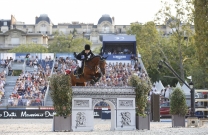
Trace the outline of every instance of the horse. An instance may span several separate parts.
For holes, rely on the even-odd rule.
[[[75,73],[74,75],[74,71],[73,70],[70,74],[72,87],[73,86],[86,86],[88,81],[92,82],[90,83],[92,84],[96,83],[100,78],[102,75],[106,75],[105,74],[106,61],[107,57],[95,56],[89,59],[90,60],[85,60],[84,62],[83,71],[81,75],[80,74],[79,79],[77,79]],[[100,73],[99,71],[100,69]]]

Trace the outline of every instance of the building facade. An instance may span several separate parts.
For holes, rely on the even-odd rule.
[[[22,22],[17,21],[13,15],[11,15],[11,19],[3,20],[5,19],[0,20],[0,51],[6,51],[12,48],[21,44],[30,44],[32,43],[39,44],[47,46],[49,42],[53,40],[54,36],[53,37],[53,32],[57,31],[61,32],[65,34],[69,34],[75,32],[75,30],[78,35],[82,35],[88,39],[94,44],[101,44],[103,35],[116,35],[114,34],[122,35],[126,35],[126,31],[130,29],[130,25],[115,25],[115,18],[110,16],[106,14],[102,15],[99,19],[97,25],[89,23],[88,24],[76,22],[68,23],[59,23],[56,25],[54,25],[48,15],[42,13],[39,17],[35,17],[35,24],[26,24]],[[168,25],[159,25],[161,26],[157,26],[158,30],[163,31],[165,35],[167,35],[171,34],[172,29],[169,28]]]

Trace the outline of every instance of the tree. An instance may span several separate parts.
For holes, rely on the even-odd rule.
[[[8,52],[13,53],[21,53],[25,52],[32,53],[47,53],[48,52],[48,48],[43,46],[44,45],[34,44],[23,44],[21,45],[16,47],[8,51]]]
[[[155,24],[152,22],[148,22],[144,24],[144,25],[136,23],[131,24],[130,29],[126,32],[129,34],[134,35],[136,36],[137,46],[137,52],[139,52],[141,54],[143,62],[147,71],[149,74],[149,75],[153,82],[154,81],[158,80],[158,77],[159,75],[157,71],[157,64],[160,59],[160,54],[158,49],[156,46],[156,44],[158,44],[159,33],[157,31]]]
[[[173,115],[178,115],[185,116],[188,112],[188,107],[186,103],[186,98],[184,93],[180,88],[176,87],[173,91],[170,98],[170,113]]]
[[[160,24],[161,22],[165,22],[166,24],[170,29],[169,33],[164,33],[166,34],[170,34],[172,38],[172,43],[177,45],[178,56],[178,63],[180,71],[180,75],[183,80],[184,80],[184,67],[183,63],[184,59],[187,59],[183,53],[183,46],[189,43],[189,42],[184,40],[186,36],[188,39],[194,33],[190,31],[191,25],[191,20],[189,20],[190,16],[191,16],[190,5],[187,4],[185,0],[173,0],[173,2],[172,4],[162,0],[163,6],[158,12],[156,15],[156,23]]]
[[[51,76],[49,80],[50,80],[51,96],[53,102],[54,110],[56,111],[56,115],[59,116],[67,116],[71,115],[72,111],[72,94],[71,79],[69,75],[62,74],[58,75],[55,74]]]
[[[145,110],[146,112],[145,108],[146,109],[148,101],[148,94],[151,89],[150,85],[148,85],[148,83],[146,81],[142,80],[137,76],[136,75],[132,75],[131,77],[130,75],[129,82],[128,81],[129,85],[135,88],[136,97],[135,98],[135,103],[137,108],[136,109],[136,114],[139,115],[143,116],[146,115]]]
[[[198,57],[200,65],[201,65],[207,69],[208,69],[208,39],[208,31],[207,33],[208,25],[208,16],[207,18],[208,12],[208,1],[204,0],[194,0],[194,9],[195,9],[194,13],[194,17],[195,33],[195,38],[197,50]]]
[[[54,38],[52,42],[50,43],[49,44],[49,49],[48,47],[49,52],[55,53],[57,52],[61,53],[76,52],[80,52],[78,51],[83,50],[85,44],[87,44],[91,45],[92,43],[88,40],[79,35],[74,35],[72,34],[66,35],[62,33],[60,33],[56,31],[54,34]]]
[[[100,45],[98,46],[93,49],[93,53],[99,55],[101,50],[102,45]]]

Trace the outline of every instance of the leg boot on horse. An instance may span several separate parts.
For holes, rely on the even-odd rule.
[[[82,74],[82,70],[78,65],[77,70],[77,74],[76,79],[79,79],[80,78],[80,74]]]

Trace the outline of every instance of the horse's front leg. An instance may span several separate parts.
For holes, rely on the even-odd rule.
[[[85,77],[86,81],[90,81],[91,84],[95,84],[96,83],[96,79],[95,76],[91,75],[86,75]]]
[[[95,82],[99,81],[99,80],[101,77],[102,76],[101,73],[96,73],[95,76]],[[97,79],[96,80],[96,78],[97,78]]]

